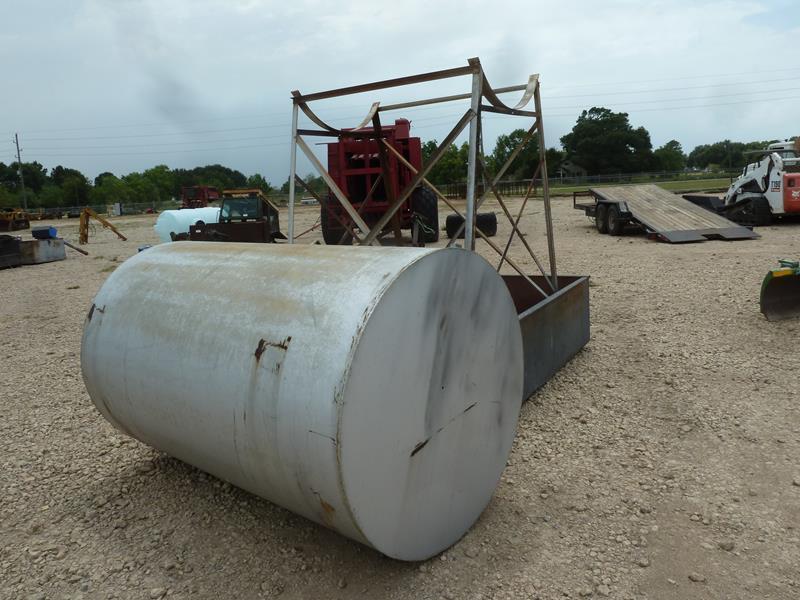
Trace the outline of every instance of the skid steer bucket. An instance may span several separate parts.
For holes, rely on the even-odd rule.
[[[794,261],[780,260],[780,267],[769,271],[764,280],[761,287],[760,304],[761,311],[769,321],[774,321],[793,318],[800,318],[800,262]]]

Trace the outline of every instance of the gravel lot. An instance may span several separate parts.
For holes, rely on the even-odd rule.
[[[447,552],[422,564],[398,563],[121,435],[100,417],[86,394],[78,363],[83,318],[104,278],[143,243],[156,243],[152,216],[115,219],[128,243],[97,227],[83,257],[69,250],[68,261],[0,271],[0,406],[0,597],[5,598],[546,598],[800,598],[800,356],[797,344],[800,321],[767,324],[757,309],[761,277],[780,258],[800,255],[797,223],[760,228],[761,240],[670,246],[633,234],[617,238],[599,235],[565,197],[553,206],[560,273],[591,275],[592,342],[523,407],[516,442],[501,483],[488,509],[462,540]],[[315,222],[315,207],[300,208],[298,232]],[[77,240],[76,220],[55,222],[66,239]],[[542,207],[538,202],[527,207],[524,221],[540,222]],[[302,241],[320,238],[316,231]]]

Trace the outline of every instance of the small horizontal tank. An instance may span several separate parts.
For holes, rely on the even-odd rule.
[[[150,248],[124,262],[101,287],[86,318],[81,355],[83,377],[94,404],[105,418],[128,435],[388,555],[403,560],[423,560],[454,544],[476,520],[491,498],[510,451],[522,399],[522,340],[515,306],[500,276],[478,255],[462,250],[178,242]]]

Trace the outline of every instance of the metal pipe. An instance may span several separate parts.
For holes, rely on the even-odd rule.
[[[420,106],[468,99],[472,99],[472,93],[467,93],[463,94],[459,94],[432,98],[388,105],[382,105],[379,109],[380,112],[384,112]],[[528,85],[517,85],[494,89],[496,94],[500,94],[518,91],[522,91],[526,89]]]
[[[478,72],[473,75],[471,109],[475,115],[470,122],[469,129],[468,163],[466,197],[464,249],[475,250],[475,197],[478,133],[478,128],[480,116],[480,102],[483,77],[482,72]]]
[[[97,410],[122,432],[396,559],[421,560],[436,555],[461,538],[489,502],[510,452],[523,394],[523,350],[518,316],[506,285],[490,264],[476,254],[457,249],[381,248],[328,246],[183,242],[156,246],[125,261],[100,288],[85,322],[81,353],[82,376]]]
[[[394,87],[416,84],[465,75],[472,74],[481,68],[478,59],[470,59],[468,66],[449,69],[369,83],[304,95],[293,92],[295,102],[309,102],[324,99],[372,91]]]
[[[538,84],[534,90],[535,110],[537,114],[537,125],[540,159],[542,178],[543,200],[544,206],[546,231],[550,268],[550,278],[553,289],[557,291],[559,286],[558,280],[552,220],[551,207],[546,159],[546,146],[543,128],[543,124],[540,91]]]
[[[294,102],[292,112],[292,131],[290,155],[289,195],[288,218],[288,244],[294,244],[294,215],[295,193],[296,161],[296,147],[298,123],[298,105]]]

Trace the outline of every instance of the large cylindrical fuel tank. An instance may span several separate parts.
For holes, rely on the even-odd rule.
[[[86,387],[99,412],[120,430],[152,446],[393,557],[406,560],[423,560],[449,547],[467,531],[490,500],[510,452],[522,399],[522,340],[514,304],[501,278],[483,258],[463,250],[182,242],[153,247],[125,261],[104,283],[87,315],[80,354]]]

